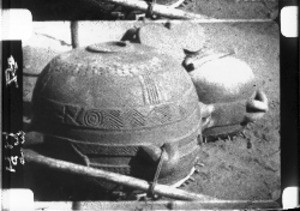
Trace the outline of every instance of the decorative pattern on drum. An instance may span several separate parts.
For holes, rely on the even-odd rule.
[[[154,80],[149,76],[151,75],[144,74],[139,77],[141,82],[143,86],[144,94],[144,101],[148,103],[146,104],[159,104],[160,102],[159,90],[156,85]]]
[[[127,129],[149,127],[162,125],[182,120],[191,114],[198,106],[197,102],[189,102],[189,106],[180,105],[176,103],[169,103],[146,107],[121,109],[91,109],[73,105],[64,104],[44,99],[39,102],[39,103],[44,110],[38,114],[42,118],[58,123],[88,128],[103,129]],[[194,108],[186,111],[185,107]]]
[[[84,121],[85,125],[93,127],[97,127],[97,125],[101,124],[103,120],[103,117],[100,111],[99,113],[98,110],[90,110],[85,112]],[[73,118],[71,117],[69,116],[69,118]]]

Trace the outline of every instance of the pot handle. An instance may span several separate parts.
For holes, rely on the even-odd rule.
[[[165,175],[169,173],[173,170],[174,167],[178,166],[179,161],[179,157],[178,148],[177,144],[171,143],[166,143],[161,147],[160,147],[152,145],[147,146],[143,146],[140,148],[144,151],[143,156],[145,158],[152,163],[158,163],[162,158],[162,166],[161,170],[160,175]]]
[[[231,125],[238,124],[245,125],[249,123],[249,122],[253,122],[262,118],[268,110],[268,99],[263,91],[258,90],[254,92],[252,96],[248,100],[244,100],[233,102],[227,103],[205,104],[199,101],[199,104],[202,116],[202,130],[212,127]]]
[[[24,144],[24,148],[31,147],[36,145],[43,144],[44,142],[44,134],[42,134],[42,133],[30,130],[31,131],[26,132],[25,136],[25,140],[26,140]]]

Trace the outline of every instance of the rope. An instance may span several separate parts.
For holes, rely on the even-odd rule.
[[[161,172],[162,167],[163,163],[163,162],[165,159],[167,155],[167,153],[163,147],[161,154],[154,177],[153,182],[150,183],[149,191],[148,195],[151,197],[155,198],[155,192],[154,190],[156,185]]]

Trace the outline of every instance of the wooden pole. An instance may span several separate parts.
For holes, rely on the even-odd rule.
[[[78,21],[71,21],[70,25],[71,31],[71,38],[72,48],[75,49],[73,48],[78,48],[79,46],[79,28],[78,30],[79,26],[77,25],[79,25]]]
[[[212,19],[207,16],[183,11],[182,10],[174,9],[173,7],[161,5],[159,4],[153,4],[153,6],[152,10],[154,14],[165,17],[175,19]],[[145,1],[141,0],[92,0],[96,2],[101,1],[103,1],[116,4],[119,5],[143,11],[143,12],[147,12],[149,8],[149,4]]]
[[[31,162],[54,169],[57,169],[65,172],[78,174],[83,176],[87,176],[112,182],[133,188],[148,192],[150,188],[150,184],[147,181],[129,176],[119,174],[89,167],[55,159],[43,156],[29,149],[24,149],[24,154],[26,162]],[[154,193],[163,196],[175,199],[193,201],[191,200],[210,201],[221,201],[209,196],[189,192],[172,187],[165,185],[157,184],[154,188]]]

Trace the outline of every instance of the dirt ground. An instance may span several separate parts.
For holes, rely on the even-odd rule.
[[[198,193],[202,193],[222,199],[246,200],[269,199],[277,199],[280,195],[280,121],[279,58],[279,31],[276,23],[237,24],[199,24],[195,25],[201,33],[195,36],[199,39],[199,43],[218,50],[227,49],[233,49],[237,57],[247,62],[253,70],[257,80],[257,86],[265,92],[269,100],[269,110],[263,119],[248,126],[243,133],[229,139],[205,143],[200,147],[198,173],[193,175],[196,181],[187,183],[183,188]],[[24,115],[29,116],[28,106],[31,96],[31,90],[35,80],[34,75],[39,73],[51,58],[60,53],[71,49],[69,32],[69,23],[53,23],[42,22],[34,24],[34,32],[31,39],[23,43],[24,65],[24,87],[28,87],[24,92]],[[80,25],[80,42],[83,47],[89,43],[113,40],[120,40],[125,31],[133,26],[139,26],[145,24],[134,22],[85,22]],[[29,119],[24,117],[25,122]]]
[[[275,19],[278,14],[278,0],[199,0],[201,1],[193,0],[187,0],[186,3],[181,6],[183,8],[187,11],[202,14],[215,18],[234,19],[269,18]]]

